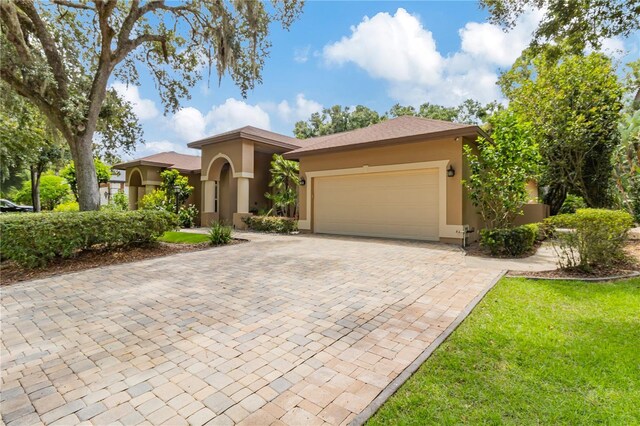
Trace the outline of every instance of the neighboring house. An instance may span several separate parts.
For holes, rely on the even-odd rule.
[[[109,183],[100,183],[100,204],[103,205],[109,204],[111,198],[114,194],[118,192],[122,192],[126,195],[128,195],[128,187],[125,185],[126,181],[126,172],[122,170],[112,169],[112,173]]]
[[[239,228],[245,227],[241,218],[270,205],[264,194],[269,191],[269,164],[273,153],[283,154],[287,158],[299,161],[302,183],[299,190],[299,229],[304,232],[426,240],[459,243],[465,238],[469,241],[476,240],[481,221],[462,183],[469,171],[463,156],[463,144],[474,144],[478,135],[487,135],[477,126],[405,116],[385,121],[366,128],[304,140],[300,140],[249,126],[193,142],[187,146],[202,150],[202,157],[165,153],[117,165],[127,170],[129,184],[147,191],[161,170],[169,167],[175,156],[189,157],[194,164],[188,172],[199,175],[196,204],[201,212],[201,223],[205,226],[215,219],[225,221]],[[548,208],[533,201],[525,207],[525,215],[519,222],[536,222],[547,216]],[[534,199],[537,188],[533,184],[528,187]],[[136,167],[141,178],[131,179]],[[159,160],[157,156],[164,156],[166,161]]]

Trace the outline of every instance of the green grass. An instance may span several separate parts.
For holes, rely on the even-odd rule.
[[[168,243],[189,244],[196,244],[210,241],[209,240],[208,235],[204,234],[193,233],[183,232],[178,232],[168,231],[157,240]]]
[[[640,424],[640,279],[609,283],[538,281],[519,279],[503,279],[484,299],[461,325],[377,413],[368,424],[409,424],[414,425],[437,424]]]

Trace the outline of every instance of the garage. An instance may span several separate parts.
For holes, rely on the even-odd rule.
[[[439,201],[438,168],[391,172],[354,174],[318,177],[314,179],[314,232],[331,234],[426,240],[439,240]]]

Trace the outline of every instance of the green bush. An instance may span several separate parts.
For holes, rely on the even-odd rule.
[[[180,226],[184,228],[190,228],[195,227],[196,223],[196,219],[198,214],[198,210],[195,205],[191,204],[189,205],[180,207],[178,216],[179,218]]]
[[[560,214],[566,214],[575,213],[578,209],[582,209],[587,207],[586,203],[582,197],[571,194],[568,194],[565,199],[559,211]]]
[[[480,242],[481,246],[488,248],[492,255],[520,256],[528,252],[532,249],[539,234],[539,226],[536,224],[529,224],[513,228],[501,229],[483,229],[480,233]]]
[[[167,231],[175,229],[177,224],[176,215],[163,211],[137,211],[125,212],[103,211],[91,211],[89,212],[76,212],[42,213],[0,216],[0,257],[13,260],[26,267],[44,266],[56,257],[68,258],[95,245],[102,245],[106,248],[151,242]]]
[[[79,210],[79,206],[78,202],[74,201],[69,201],[58,205],[52,210],[55,212],[78,212]]]
[[[633,218],[628,212],[617,210],[593,209],[578,209],[575,214],[565,214],[552,217],[545,221],[555,229],[553,245],[560,258],[560,267],[565,268],[577,268],[588,271],[596,267],[610,267],[625,259],[624,247],[627,237],[627,232],[633,225]],[[565,231],[557,231],[558,228],[565,228]]]
[[[230,226],[224,225],[219,222],[214,222],[210,225],[209,238],[212,245],[224,245],[229,243],[232,239],[231,235],[232,229]]]
[[[298,230],[297,220],[292,218],[275,216],[249,216],[242,219],[249,229],[257,231],[276,233],[282,233],[287,234]]]

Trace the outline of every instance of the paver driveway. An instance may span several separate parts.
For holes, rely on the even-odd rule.
[[[132,424],[146,421],[153,424],[260,424],[281,423],[299,425],[348,423],[452,323],[472,300],[496,280],[499,271],[467,268],[458,249],[441,245],[311,237],[260,237],[249,243],[104,268],[18,284],[2,289],[2,418],[7,425],[45,423],[72,424],[87,420],[95,424]]]

